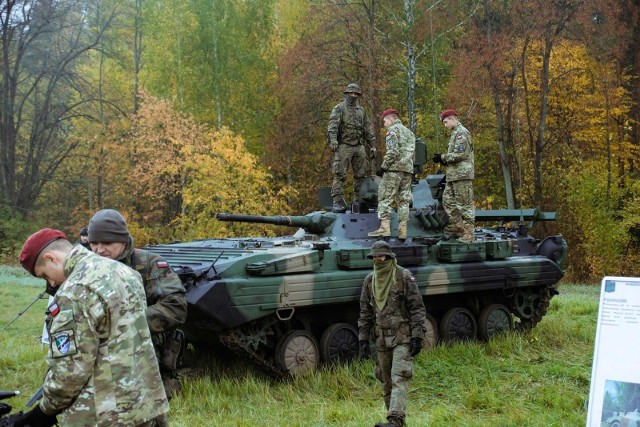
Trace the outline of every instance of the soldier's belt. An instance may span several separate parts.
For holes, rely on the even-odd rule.
[[[386,329],[382,329],[382,332],[383,336],[394,336],[397,334],[397,330],[394,328],[390,328]]]

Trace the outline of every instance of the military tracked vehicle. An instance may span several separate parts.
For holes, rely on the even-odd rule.
[[[273,224],[297,229],[293,234],[275,238],[250,237],[215,239],[151,246],[146,249],[164,256],[183,281],[187,290],[188,318],[184,328],[188,340],[197,343],[220,343],[247,358],[275,376],[309,373],[320,364],[348,361],[357,357],[359,301],[363,279],[372,269],[372,262],[367,256],[374,241],[367,233],[379,227],[378,215],[372,207],[379,177],[368,177],[362,199],[369,202],[355,203],[345,214],[322,210],[299,216],[261,216],[219,213],[217,220]],[[446,176],[437,173],[413,184],[413,201],[406,240],[397,239],[397,216],[392,216],[392,236],[387,238],[399,264],[411,270],[415,276],[428,313],[428,327],[425,347],[433,346],[438,340],[487,340],[496,334],[514,328],[532,328],[543,318],[564,271],[567,247],[564,237],[557,235],[538,240],[527,233],[533,222],[556,220],[555,214],[532,209],[476,211],[476,224],[487,223],[495,226],[475,229],[476,242],[464,243],[442,233],[448,219],[441,203]]]

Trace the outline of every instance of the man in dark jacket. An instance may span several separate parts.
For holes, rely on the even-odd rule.
[[[76,244],[79,244],[88,249],[91,250],[91,248],[88,239],[88,229],[87,227],[83,227],[80,231],[79,235],[79,239],[76,242]]]
[[[111,209],[104,209],[97,212],[90,221],[88,231],[91,248],[98,255],[119,261],[140,273],[142,277],[147,301],[146,317],[152,337],[163,381],[168,398],[179,392],[180,384],[177,378],[177,364],[180,351],[184,344],[184,334],[177,328],[186,321],[187,313],[187,305],[184,287],[179,277],[169,266],[168,262],[161,257],[148,251],[135,248],[133,239],[129,232],[125,218],[118,211]]]
[[[397,265],[394,254],[387,242],[380,240],[374,243],[368,256],[374,260],[374,271],[364,279],[360,300],[360,316],[358,320],[360,351],[362,357],[369,357],[369,339],[375,339],[377,353],[376,376],[382,383],[384,400],[387,410],[387,423],[377,422],[374,427],[404,427],[409,380],[413,377],[413,358],[421,351],[424,334],[427,328],[425,307],[413,275],[409,270]]]

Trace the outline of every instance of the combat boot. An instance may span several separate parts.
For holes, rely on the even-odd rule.
[[[450,223],[445,226],[443,231],[447,234],[454,236],[461,236],[464,234],[465,230],[464,225],[462,221],[459,221],[454,223]]]
[[[390,230],[390,220],[386,219],[382,219],[380,224],[380,228],[372,232],[368,233],[369,238],[370,237],[389,237],[391,233]]]
[[[401,221],[400,223],[399,221],[398,234],[398,239],[400,239],[405,240],[407,237],[407,222],[405,221]]]
[[[335,198],[334,198],[332,210],[335,213],[345,213],[347,208],[343,197],[337,197]]]
[[[474,226],[473,224],[465,223],[464,226],[464,232],[461,237],[460,236],[458,240],[463,242],[468,243],[476,241],[474,231]]]
[[[399,417],[389,416],[387,421],[386,423],[380,422],[376,423],[374,427],[403,427],[405,426],[403,418]]]

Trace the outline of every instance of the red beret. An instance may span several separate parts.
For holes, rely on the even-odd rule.
[[[45,228],[31,235],[25,242],[21,250],[19,257],[19,261],[23,268],[33,275],[35,276],[34,268],[37,258],[44,248],[52,242],[59,239],[67,239],[67,236],[61,231],[49,228]]]
[[[442,122],[446,117],[453,116],[457,116],[457,114],[455,110],[451,109],[446,109],[441,113],[439,117]]]
[[[391,114],[395,114],[395,115],[399,116],[399,114],[397,110],[393,109],[385,109],[382,115],[382,119],[383,119],[387,116]]]

